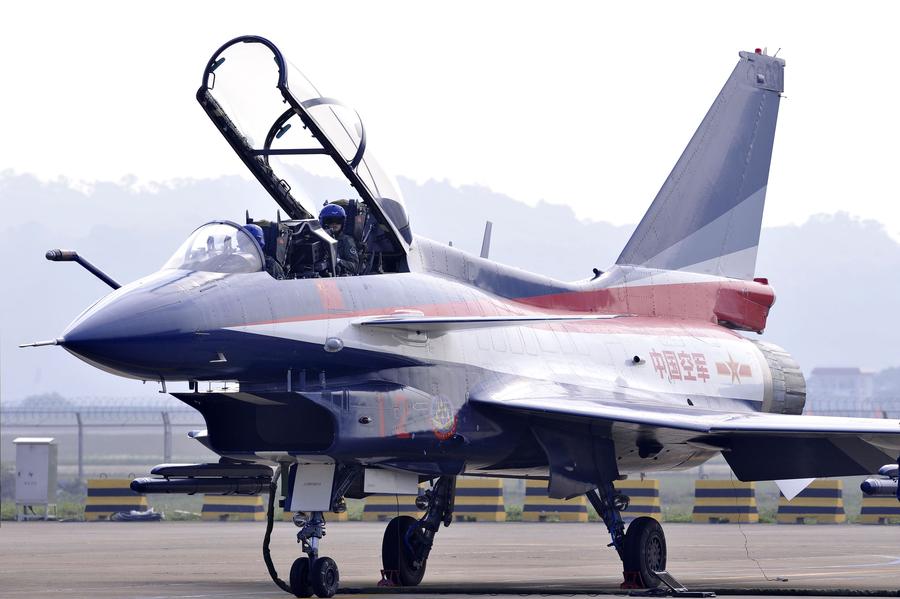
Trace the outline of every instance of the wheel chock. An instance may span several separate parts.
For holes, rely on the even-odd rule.
[[[381,570],[381,578],[377,585],[379,587],[400,587],[399,571],[393,570]]]
[[[678,599],[701,599],[716,598],[716,593],[708,591],[691,591],[676,580],[671,574],[664,570],[652,573],[656,575],[666,588],[659,588],[649,589],[645,591],[628,593],[630,597],[672,597]],[[641,581],[639,573],[626,573],[626,583],[628,580],[628,574],[637,574],[637,581]],[[626,588],[623,583],[622,588]]]
[[[620,585],[620,589],[641,589],[645,588],[640,575],[640,572],[634,571],[633,572],[627,571],[623,571],[623,581]]]
[[[674,597],[679,598],[713,598],[717,596],[714,592],[706,591],[691,591],[679,582],[666,570],[653,572],[668,589],[670,594]]]

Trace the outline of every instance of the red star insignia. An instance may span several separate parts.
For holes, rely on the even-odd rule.
[[[726,363],[730,371],[731,377],[731,382],[740,383],[740,364],[734,360],[730,353],[728,355],[729,359]]]

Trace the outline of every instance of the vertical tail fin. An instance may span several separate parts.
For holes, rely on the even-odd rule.
[[[753,278],[780,97],[783,87],[784,60],[757,53],[740,52],[740,60],[621,254],[616,263],[674,270],[682,270],[745,279]]]

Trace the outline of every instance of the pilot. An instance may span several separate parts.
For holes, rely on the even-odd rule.
[[[343,232],[346,219],[345,210],[338,204],[327,204],[320,212],[319,219],[322,226],[337,242],[338,274],[349,275],[357,275],[359,266],[359,255],[355,240],[349,235]]]
[[[284,279],[284,270],[280,263],[271,256],[265,250],[265,239],[263,230],[259,225],[253,224],[248,224],[243,226],[244,230],[257,240],[265,258],[265,269],[276,279]]]

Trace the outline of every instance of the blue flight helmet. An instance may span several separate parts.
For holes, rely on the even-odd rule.
[[[244,230],[257,240],[261,248],[265,249],[265,241],[263,229],[259,225],[253,224],[248,224],[243,226]]]
[[[346,218],[346,212],[342,206],[335,204],[328,204],[319,212],[319,220],[322,226],[330,232],[330,228],[329,225],[337,223],[343,228]]]

